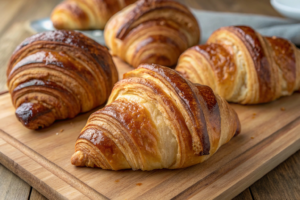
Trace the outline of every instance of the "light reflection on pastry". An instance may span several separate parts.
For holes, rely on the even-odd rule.
[[[118,79],[118,73],[107,48],[102,46],[91,39],[78,32],[70,31],[52,31],[38,34],[28,38],[17,47],[10,60],[7,71],[7,75],[8,79],[7,84],[12,97],[12,102],[16,109],[16,114],[18,118],[27,128],[34,129],[43,128],[49,126],[56,120],[70,118],[74,117],[81,112],[86,112],[104,103],[108,98],[114,84]]]
[[[75,147],[75,152],[71,159],[72,164],[78,166],[97,167],[105,169],[117,170],[130,168],[134,169],[149,170],[165,168],[174,169],[187,167],[204,161],[210,157],[224,144],[240,132],[240,123],[236,113],[225,100],[214,94],[212,90],[207,86],[192,83],[185,79],[174,70],[157,65],[149,65],[145,64],[134,70],[125,74],[123,79],[116,84],[106,106],[98,111],[92,114],[77,140]]]
[[[264,37],[251,28],[246,26],[232,26],[222,28],[214,32],[207,41],[207,44],[195,46],[187,50],[180,56],[176,70],[193,82],[208,85],[218,94],[223,97],[228,101],[244,104],[254,104],[270,102],[282,96],[290,95],[300,88],[300,57],[299,50],[290,42],[282,38],[270,37]]]
[[[181,53],[191,46],[198,44],[200,37],[200,29],[197,21],[188,8],[177,2],[170,0],[145,0],[143,1],[139,1],[134,4],[127,7],[112,17],[107,24],[104,33],[106,45],[110,48],[113,54],[116,55],[131,65],[135,68],[142,64],[142,63],[157,64],[170,67],[175,65]]]

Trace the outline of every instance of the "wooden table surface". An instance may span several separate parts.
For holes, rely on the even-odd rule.
[[[18,32],[17,27],[29,20],[38,19],[50,16],[51,11],[61,0],[8,0],[0,0],[0,18],[2,19],[0,25],[0,92],[6,89],[6,68],[9,57],[16,46],[24,39],[31,34],[27,32]],[[300,150],[284,162],[278,166],[240,194],[234,199],[238,200],[243,199],[247,200],[256,199],[300,199]],[[230,12],[239,12],[257,14],[281,17],[279,13],[272,8],[268,0],[209,0],[178,0],[186,4],[191,7],[203,10]],[[29,199],[33,200],[42,199],[46,199],[41,194],[21,179],[19,178],[0,164],[0,199]],[[11,34],[15,29],[17,38],[13,38]]]

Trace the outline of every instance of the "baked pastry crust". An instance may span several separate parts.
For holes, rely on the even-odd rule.
[[[190,47],[199,43],[200,35],[200,29],[197,21],[188,8],[177,2],[170,0],[145,0],[143,1],[139,1],[127,7],[112,17],[107,24],[104,33],[106,45],[110,48],[113,54],[116,55],[131,65],[135,68],[144,63],[152,64],[153,63],[169,67],[175,65],[181,53]]]
[[[118,73],[107,48],[102,46],[91,39],[78,32],[70,31],[53,31],[35,35],[28,38],[19,45],[14,52],[10,60],[7,71],[7,85],[12,98],[12,102],[16,109],[16,114],[18,118],[27,128],[34,129],[43,128],[49,126],[56,120],[76,117],[78,113],[88,111],[104,103],[108,98],[114,84],[118,79]]]
[[[149,170],[165,168],[174,169],[187,167],[204,161],[210,157],[225,143],[240,132],[240,123],[236,113],[225,100],[214,94],[212,90],[207,86],[192,83],[185,79],[174,70],[157,65],[149,65],[145,64],[134,70],[125,74],[123,79],[115,85],[106,107],[92,114],[77,140],[75,147],[75,152],[71,159],[72,164],[77,166],[98,167],[105,169],[117,170],[130,168],[134,169]]]
[[[270,102],[282,96],[291,95],[295,90],[299,90],[299,84],[300,63],[299,50],[290,42],[284,39],[275,37],[264,37],[251,28],[246,26],[233,26],[222,28],[214,32],[210,37],[205,45],[200,45],[190,48],[181,55],[176,70],[180,72],[192,82],[204,84],[210,86],[215,92],[229,101],[244,104],[254,104]]]
[[[57,29],[79,30],[92,29],[104,29],[107,22],[113,15],[128,5],[133,3],[137,0],[65,0],[56,7],[53,11],[51,15],[51,19],[53,26]]]

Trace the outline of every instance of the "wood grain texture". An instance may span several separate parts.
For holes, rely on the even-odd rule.
[[[42,18],[49,17],[52,11],[52,9],[62,0],[53,0],[49,1],[45,0],[28,0],[24,1],[20,0],[10,0],[8,1],[4,0],[0,0],[0,8],[1,16],[3,16],[3,20],[0,22],[2,22],[0,26],[0,37],[13,25],[16,23],[24,23],[25,21],[37,19]]]
[[[299,182],[300,172],[299,165],[300,167],[300,151],[299,151],[289,158],[287,160],[265,176],[250,187],[253,195],[254,199],[260,200],[267,199],[300,199],[300,186]]]
[[[9,170],[2,165],[0,163],[0,178],[1,176],[0,183],[0,199],[8,199],[6,200],[13,199],[20,199],[20,200],[24,199],[24,200],[28,199],[29,196],[30,186],[25,182],[16,176],[15,174],[9,173],[8,174]],[[14,192],[14,191],[18,191],[19,192]]]
[[[32,189],[31,194],[29,200],[46,200],[46,197],[45,197],[38,192],[38,191],[33,188]]]
[[[31,185],[36,189],[42,194],[50,199],[67,199],[62,195],[56,191],[63,191],[68,194],[69,197],[73,199],[89,199],[77,190],[70,186],[65,184],[61,179],[54,175],[37,162],[34,161],[25,154],[11,145],[5,142],[4,140],[0,139],[0,163],[1,163],[15,174],[24,180]],[[19,159],[18,163],[13,160]],[[36,174],[33,177],[32,174]]]
[[[46,0],[30,0],[26,1],[18,0],[0,0],[0,16],[2,16],[2,19],[0,27],[0,40],[1,44],[0,49],[0,94],[2,94],[1,90],[2,91],[6,89],[6,66],[11,54],[14,49],[20,42],[31,34],[24,27],[24,22],[28,20],[36,19],[46,17],[48,17],[54,7],[61,0],[44,1]],[[14,190],[14,188],[8,188],[8,193],[7,199],[19,199],[14,197],[23,195],[23,190]],[[20,182],[24,183],[29,193],[30,189],[30,186],[18,177],[14,175],[11,171],[6,170],[5,173],[0,174],[0,180],[3,180],[6,175],[13,176]],[[0,193],[5,191],[0,185]],[[35,199],[34,195],[31,199]]]
[[[77,190],[81,192],[78,197],[70,196],[67,197],[70,198],[77,198],[83,196],[81,193],[83,193],[85,197],[86,196],[91,199],[106,199],[104,196],[96,192],[91,188],[89,187],[84,183],[76,178],[71,174],[66,171],[61,169],[61,167],[56,165],[48,160],[40,154],[23,144],[19,141],[15,139],[0,129],[0,137],[4,140],[9,144],[15,148],[15,151],[18,150],[24,154],[24,155],[29,157],[33,160],[26,161],[30,163],[30,164],[35,163],[39,164],[42,168],[49,170],[50,168],[50,172],[57,177],[58,177],[64,181],[66,181],[72,183],[71,186],[76,188]],[[36,173],[31,172],[28,176],[31,176]],[[66,191],[67,193],[71,192],[70,191],[69,192],[70,186]],[[46,187],[50,187],[47,185],[43,186]],[[57,197],[59,192],[53,192],[57,193]],[[49,197],[49,195],[47,192],[47,196]],[[38,181],[36,180],[36,182],[40,182]],[[27,180],[26,177],[25,180]],[[57,186],[56,189],[58,189]],[[50,195],[52,195],[51,192]],[[32,177],[27,177],[30,178]]]
[[[80,168],[71,165],[70,158],[74,151],[75,141],[81,129],[84,125],[90,113],[83,114],[71,120],[59,121],[49,128],[37,131],[28,130],[19,123],[14,115],[14,109],[11,104],[9,94],[2,94],[0,98],[0,106],[3,110],[0,114],[1,125],[0,138],[6,143],[0,146],[1,158],[6,157],[7,162],[13,162],[18,165],[17,169],[7,164],[8,169],[16,170],[18,174],[27,174],[23,179],[43,179],[44,187],[36,188],[47,197],[54,195],[59,199],[78,199],[86,196],[92,198],[127,199],[142,199],[146,198],[161,199],[184,199],[188,198],[195,199],[203,198],[230,199],[241,192],[300,148],[300,135],[297,134],[300,127],[300,115],[297,111],[300,107],[300,93],[289,97],[283,98],[268,104],[253,106],[232,105],[239,115],[242,126],[242,133],[220,149],[214,156],[205,162],[185,169],[175,170],[157,170],[148,172],[125,170],[118,172],[98,169]],[[36,171],[25,167],[32,164],[49,173],[52,178],[51,182],[42,173],[37,176]],[[119,71],[132,70],[128,66],[116,58],[114,58]],[[58,180],[62,181],[59,187],[53,184]],[[20,152],[21,157],[15,157],[16,152]],[[69,189],[78,190],[70,194]],[[280,107],[285,107],[285,111],[281,111]],[[17,170],[24,168],[22,173]],[[34,181],[27,181],[35,185]],[[60,129],[65,129],[61,134]],[[252,113],[256,113],[255,118]]]
[[[19,8],[18,12],[9,21],[7,28],[14,24],[15,23],[20,23],[22,22],[34,20],[42,18],[49,17],[53,9],[56,5],[62,1],[63,0],[53,0],[49,1],[45,0],[28,0],[24,1],[21,1],[23,4],[21,8]],[[6,31],[6,28],[2,29]]]
[[[7,46],[11,48],[1,48],[0,61],[0,91],[6,88],[6,63],[10,56],[6,51],[10,51],[12,52],[15,46],[9,44],[13,41],[16,45],[29,35],[25,29],[19,29],[24,34],[19,36],[21,38],[11,37],[12,40],[3,39],[4,35],[6,38],[10,35],[18,35],[18,31],[13,30],[19,30],[16,27],[12,28],[18,21],[20,25],[27,20],[36,19],[44,17],[48,17],[55,4],[61,0],[46,1],[48,0],[32,0],[28,1],[16,0],[0,0],[0,16],[2,16],[2,22],[0,26],[0,34],[1,46]],[[280,16],[280,14],[274,10],[270,4],[269,0],[255,0],[251,1],[229,0],[224,0],[220,2],[219,0],[213,0],[209,1],[205,0],[179,0],[177,1],[185,2],[188,6],[204,10],[231,12],[240,12],[276,16]],[[290,184],[289,178],[294,176],[293,170],[289,170],[299,166],[292,162],[288,162],[288,160],[282,164],[286,165],[287,170],[281,173],[284,178],[286,184]],[[276,190],[278,195],[283,189],[282,184],[275,181],[277,180],[273,174],[267,177],[273,183],[272,190],[266,186],[263,188],[265,189],[264,193],[269,194]],[[295,176],[296,181],[292,184],[299,185],[300,183],[300,176]],[[0,175],[0,180],[7,174],[13,174],[9,171],[7,171]],[[296,158],[300,159],[300,155],[296,154]],[[278,167],[273,171],[278,172]],[[256,197],[260,197],[258,193]],[[22,177],[22,174],[17,175]],[[239,199],[240,195],[236,198]],[[253,186],[257,184],[256,182]],[[33,185],[34,181],[31,185]]]
[[[232,199],[235,200],[253,200],[251,193],[249,188],[248,188],[234,198]]]

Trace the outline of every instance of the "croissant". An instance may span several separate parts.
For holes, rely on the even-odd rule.
[[[107,24],[104,32],[104,36],[106,44],[111,50],[114,55],[116,55],[131,65],[135,68],[144,63],[154,63],[170,67],[175,65],[181,53],[191,46],[198,44],[200,36],[200,29],[197,21],[188,8],[175,1],[167,0],[142,0],[144,1],[139,1],[127,7],[112,17]]]
[[[197,83],[208,85],[218,94],[223,97],[228,101],[243,104],[254,104],[270,102],[282,96],[291,95],[295,90],[299,90],[300,82],[300,57],[299,50],[290,42],[284,39],[275,37],[264,37],[251,28],[246,26],[233,26],[221,28],[213,33],[208,40],[207,44],[195,46],[187,50],[180,56],[176,70],[191,81]]]
[[[134,70],[125,74],[123,79],[115,85],[107,103],[106,107],[92,114],[77,140],[74,153],[71,159],[72,164],[77,166],[98,167],[105,169],[117,170],[130,168],[134,169],[149,170],[164,168],[174,169],[187,167],[204,161],[210,157],[225,143],[240,132],[240,123],[236,113],[225,101],[217,95],[207,86],[192,83],[185,79],[174,70],[157,65],[149,65],[145,64]]]
[[[128,5],[133,3],[137,0],[66,0],[57,6],[53,11],[51,16],[51,20],[53,25],[56,29],[69,29],[73,30],[94,29],[104,29],[105,25],[110,18],[116,13]]]
[[[16,108],[16,116],[28,129],[37,129],[46,127],[50,125],[56,120],[70,118],[74,117],[81,112],[86,112],[105,102],[108,98],[114,84],[118,79],[117,71],[110,55],[107,49],[89,38],[78,32],[70,31],[53,31],[51,32],[41,33],[28,38],[19,45],[14,52],[10,60],[7,71],[7,83],[12,99],[13,104]]]

